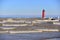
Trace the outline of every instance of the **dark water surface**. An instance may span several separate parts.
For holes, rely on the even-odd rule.
[[[14,34],[0,34],[0,40],[60,40],[60,32],[44,32],[42,33],[26,33]]]

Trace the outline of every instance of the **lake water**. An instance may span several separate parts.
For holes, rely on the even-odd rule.
[[[60,32],[44,32],[42,33],[26,33],[14,34],[0,34],[0,40],[60,40]]]

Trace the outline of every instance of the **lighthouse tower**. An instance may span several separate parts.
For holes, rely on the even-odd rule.
[[[42,13],[42,19],[46,18],[45,17],[45,10],[43,8]]]

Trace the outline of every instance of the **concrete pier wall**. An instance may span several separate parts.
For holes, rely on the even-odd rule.
[[[31,33],[42,32],[59,32],[59,30],[57,29],[38,29],[34,31],[0,31],[0,33]]]

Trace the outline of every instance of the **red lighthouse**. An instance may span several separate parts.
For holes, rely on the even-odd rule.
[[[46,18],[45,17],[45,10],[43,8],[42,13],[42,19]]]

